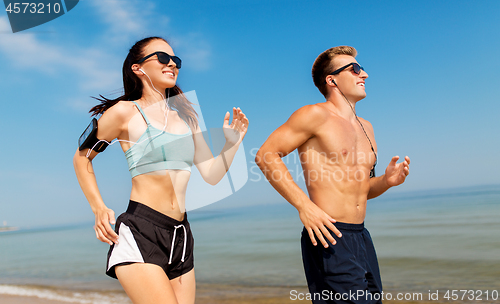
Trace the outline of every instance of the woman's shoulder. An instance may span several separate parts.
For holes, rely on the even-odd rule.
[[[116,120],[129,120],[131,116],[133,116],[137,111],[134,103],[130,101],[125,101],[123,100],[118,102],[104,112],[103,117],[105,117],[110,118]]]
[[[122,130],[120,131],[128,130],[128,125],[133,116],[138,113],[137,109],[132,101],[120,101],[115,104],[106,110],[98,120],[99,125],[99,129],[104,130]],[[115,136],[119,136],[119,134],[115,134]]]

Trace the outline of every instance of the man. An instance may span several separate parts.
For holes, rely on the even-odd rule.
[[[379,196],[391,187],[402,184],[409,173],[409,157],[398,163],[399,156],[394,156],[382,176],[369,178],[376,163],[376,146],[372,125],[355,114],[355,105],[366,96],[365,85],[368,74],[360,67],[355,58],[357,53],[353,47],[341,46],[327,50],[318,56],[313,65],[312,72],[314,83],[325,97],[325,102],[304,106],[292,114],[289,120],[272,133],[256,154],[256,162],[273,187],[298,210],[300,219],[304,225],[301,242],[304,267],[311,297],[314,303],[380,303],[382,287],[376,255],[369,233],[364,227],[367,200]],[[296,185],[281,158],[298,149],[309,197]],[[322,246],[318,246],[318,239]]]

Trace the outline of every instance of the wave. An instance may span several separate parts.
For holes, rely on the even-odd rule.
[[[56,289],[47,287],[29,286],[7,285],[0,285],[0,294],[18,296],[37,297],[43,299],[59,301],[70,303],[89,304],[112,304],[131,303],[128,297],[122,292],[110,292],[88,291],[76,291]]]

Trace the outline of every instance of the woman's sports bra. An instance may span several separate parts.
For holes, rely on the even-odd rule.
[[[191,130],[186,122],[189,130],[186,134],[175,134],[163,131],[152,126],[148,119],[141,108],[136,102],[132,101],[136,106],[147,124],[146,131],[140,137],[125,153],[129,168],[132,177],[154,171],[170,169],[191,171],[191,167],[193,163],[194,153],[194,143]]]

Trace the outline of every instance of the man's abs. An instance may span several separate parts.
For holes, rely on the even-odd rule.
[[[310,199],[335,220],[348,223],[358,224],[363,222],[365,217],[367,197],[370,189],[370,182],[369,173],[371,168],[369,163],[365,162],[359,162],[359,159],[351,159],[345,162],[335,161],[316,155],[315,161],[310,160],[313,154],[321,154],[316,151],[308,150],[309,159],[302,162],[304,178]]]
[[[357,183],[355,189],[349,186],[345,187],[342,187],[339,182],[310,182],[307,187],[311,201],[317,205],[330,216],[337,221],[347,223],[358,224],[363,223],[366,213],[367,196],[369,188],[369,183],[363,182]]]

